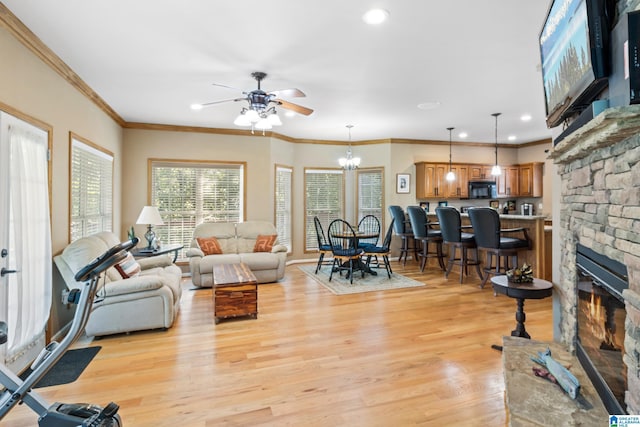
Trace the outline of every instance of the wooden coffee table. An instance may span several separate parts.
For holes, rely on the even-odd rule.
[[[236,264],[222,264],[213,266],[213,280],[214,318],[215,324],[218,324],[221,319],[249,316],[256,319],[258,314],[257,305],[257,282],[255,277],[247,265],[241,263]]]

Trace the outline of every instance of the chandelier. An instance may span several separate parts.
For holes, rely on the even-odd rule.
[[[445,178],[448,181],[453,181],[456,179],[455,174],[452,169],[452,138],[451,134],[453,129],[455,128],[452,127],[446,128],[449,132],[449,170]]]
[[[501,169],[499,165],[498,164],[498,138],[497,134],[498,124],[498,116],[502,114],[500,113],[494,113],[491,115],[495,117],[495,162],[493,168],[492,166],[491,175],[494,176],[500,176],[501,174]]]
[[[345,125],[348,129],[349,143],[346,157],[340,158],[338,161],[340,166],[345,170],[353,170],[358,168],[360,164],[361,160],[359,157],[353,157],[351,146],[351,129],[355,125]]]

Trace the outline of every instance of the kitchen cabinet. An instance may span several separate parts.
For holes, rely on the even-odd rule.
[[[471,181],[496,181],[497,197],[503,198],[512,197],[542,197],[542,180],[543,163],[536,162],[525,164],[506,166],[502,168],[502,174],[496,178],[491,175],[492,165],[480,164],[452,164],[451,168],[456,177],[455,181],[449,182],[444,178],[449,170],[449,163],[415,162],[416,172],[416,199],[432,198],[449,199],[459,198],[464,199],[469,197],[467,184]]]
[[[474,164],[470,164],[468,167],[468,181],[480,181],[485,180],[490,181],[494,181],[495,177],[491,175],[492,165]]]
[[[519,197],[542,197],[542,173],[543,163],[531,163],[529,164],[523,164],[519,165]]]
[[[520,169],[517,165],[515,166],[506,166],[502,168],[502,173],[497,178],[497,197],[515,197],[519,196],[519,181]]]
[[[434,198],[438,197],[445,198],[447,190],[445,176],[448,171],[448,164],[430,163],[420,162],[415,164],[416,166],[416,197],[420,199],[427,198]]]
[[[468,165],[453,164],[451,168],[455,175],[455,180],[450,182],[446,180],[446,197],[451,198],[468,198],[468,180],[469,182],[468,173],[469,169]],[[448,173],[448,164],[446,170]]]

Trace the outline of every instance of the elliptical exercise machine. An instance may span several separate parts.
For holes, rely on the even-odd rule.
[[[66,301],[77,306],[69,331],[60,343],[53,341],[44,348],[31,366],[33,372],[23,381],[4,365],[0,363],[0,384],[6,388],[0,395],[0,420],[18,403],[23,402],[39,415],[38,427],[122,427],[122,421],[117,413],[119,406],[112,402],[104,407],[85,403],[68,404],[57,402],[49,406],[45,400],[32,389],[60,359],[67,350],[81,335],[90,316],[101,273],[125,258],[128,250],[138,243],[139,239],[135,238],[114,246],[82,268],[75,276],[77,282],[86,282],[82,289],[71,289]],[[0,321],[0,344],[7,342],[7,324]]]

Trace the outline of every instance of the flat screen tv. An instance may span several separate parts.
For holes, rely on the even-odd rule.
[[[609,50],[609,33],[607,0],[552,0],[550,7],[539,37],[543,82],[546,106],[547,122],[549,127],[558,126],[566,119],[586,108],[607,86],[610,69]]]

